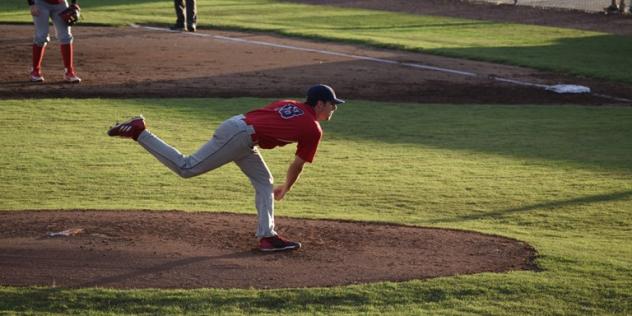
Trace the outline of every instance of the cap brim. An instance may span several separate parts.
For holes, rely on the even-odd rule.
[[[346,101],[341,99],[336,98],[334,98],[333,102],[334,100],[335,104],[342,104],[346,103]]]

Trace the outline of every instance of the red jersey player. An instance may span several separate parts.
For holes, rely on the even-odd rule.
[[[319,121],[329,121],[338,105],[346,101],[337,98],[333,89],[327,85],[319,84],[308,89],[306,101],[282,100],[274,102],[262,108],[251,111],[243,115],[237,115],[225,121],[220,125],[211,139],[190,156],[185,156],[146,129],[144,118],[140,116],[134,117],[124,123],[116,124],[108,132],[108,136],[119,136],[134,139],[162,163],[180,176],[186,178],[196,176],[212,170],[230,162],[235,162],[250,180],[255,190],[255,200],[258,216],[258,226],[256,235],[259,239],[259,250],[264,251],[298,250],[302,244],[281,237],[275,232],[274,217],[274,200],[281,200],[290,190],[299,177],[306,162],[312,163],[322,136],[322,131]],[[268,149],[289,144],[298,143],[294,160],[290,163],[284,183],[274,187],[273,178],[257,147]]]

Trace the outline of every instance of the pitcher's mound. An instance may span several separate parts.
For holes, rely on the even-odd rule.
[[[515,240],[472,232],[359,222],[277,218],[278,233],[303,243],[303,248],[297,251],[278,253],[262,253],[257,250],[254,234],[257,216],[225,213],[206,213],[131,211],[1,211],[0,219],[0,286],[34,286],[132,288],[279,288],[332,286],[383,281],[398,281],[483,272],[503,272],[513,270],[534,270],[536,251],[528,245]],[[67,231],[68,236],[52,236],[48,234]]]

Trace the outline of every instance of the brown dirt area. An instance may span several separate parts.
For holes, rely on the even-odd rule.
[[[0,216],[0,286],[33,286],[131,288],[273,288],[323,287],[385,281],[399,281],[484,272],[503,272],[515,270],[535,270],[535,250],[523,242],[501,237],[464,231],[359,222],[277,218],[281,234],[291,236],[304,244],[301,250],[282,253],[262,253],[257,250],[253,230],[256,225],[256,216],[225,213],[207,213],[132,211],[1,211]],[[48,232],[59,232],[71,228],[82,228],[84,232],[68,237],[47,237]]]
[[[319,82],[330,83],[340,96],[346,99],[430,103],[485,104],[583,104],[587,105],[628,104],[592,95],[558,94],[541,89],[499,82],[493,76],[539,84],[573,83],[590,87],[594,92],[621,98],[632,99],[632,86],[586,78],[572,77],[524,68],[497,64],[337,43],[286,38],[269,34],[200,30],[196,33],[178,33],[152,29],[127,27],[114,28],[78,26],[74,28],[77,71],[84,81],[76,86],[61,82],[63,70],[58,44],[53,39],[48,48],[42,65],[46,83],[34,84],[27,81],[30,64],[32,25],[0,25],[0,99],[60,97],[82,98],[89,97],[127,98],[136,97],[228,97],[245,96],[279,98],[300,98],[308,86]],[[334,55],[318,52],[259,45],[220,38],[221,36],[237,39],[287,45],[304,49],[333,51],[347,55]],[[409,67],[403,63],[413,63],[477,73],[474,77]],[[353,58],[348,55],[378,58],[395,62],[391,64]]]

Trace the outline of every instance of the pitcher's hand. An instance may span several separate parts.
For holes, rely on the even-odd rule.
[[[282,200],[287,192],[285,185],[280,185],[276,187],[275,186],[273,193],[274,191],[274,197],[276,201]]]

